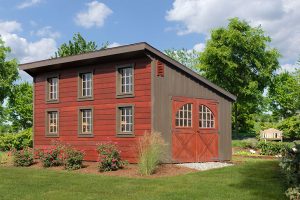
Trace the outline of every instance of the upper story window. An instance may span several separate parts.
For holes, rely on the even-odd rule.
[[[213,114],[211,110],[207,107],[203,105],[200,105],[199,108],[199,127],[202,128],[214,128],[215,126],[215,119]]]
[[[192,103],[188,103],[184,105],[177,111],[176,115],[176,119],[175,124],[177,127],[192,127]]]
[[[79,95],[79,99],[91,99],[93,96],[93,74],[90,72],[86,73],[80,73],[79,76],[79,89],[78,93]]]
[[[58,77],[50,77],[52,78],[47,78],[47,101],[51,102],[51,101],[53,102],[58,101]]]
[[[134,90],[134,70],[133,65],[129,65],[127,66],[117,67],[117,95],[126,97],[127,96],[133,96]]]

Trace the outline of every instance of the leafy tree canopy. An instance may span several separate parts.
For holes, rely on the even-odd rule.
[[[199,73],[200,72],[199,69],[198,64],[199,66],[199,52],[195,51],[196,50],[178,49],[179,50],[173,49],[168,49],[164,51],[165,54],[182,64]]]
[[[26,82],[24,82],[17,85],[13,85],[12,92],[8,100],[7,110],[9,118],[9,121],[11,121],[13,130],[18,131],[24,129],[26,129],[32,127],[32,118],[33,108],[32,104],[33,92],[33,88],[31,84]]]
[[[80,33],[76,33],[73,37],[73,41],[70,40],[68,43],[63,43],[58,49],[56,53],[55,51],[55,57],[62,57],[80,54],[98,50],[105,49],[108,47],[108,43],[102,44],[102,45],[99,49],[97,45],[94,41],[88,41],[88,42],[82,37]]]
[[[13,83],[18,77],[18,72],[17,67],[18,65],[16,59],[13,59],[9,60],[8,57],[9,52],[10,54],[11,49],[8,47],[6,47],[0,36],[0,120],[1,122],[4,114],[4,109],[2,105],[3,105],[5,99],[10,95]]]
[[[234,106],[234,117],[233,121],[235,125],[235,130],[242,129],[247,129],[249,125],[247,122],[253,113],[260,111],[262,109],[260,106],[263,101],[263,91],[270,84],[275,72],[279,67],[278,59],[280,55],[278,51],[268,46],[271,40],[270,37],[266,36],[261,27],[252,27],[245,21],[239,20],[237,17],[229,20],[228,26],[215,29],[211,31],[211,39],[207,41],[206,47],[200,56],[200,69],[203,73],[204,76],[216,84],[224,88],[228,91],[237,96],[237,101]]]
[[[270,100],[270,104],[273,115],[277,117],[278,118],[285,118],[290,117],[296,114],[297,111],[300,111],[300,70],[299,70],[295,73],[284,72],[275,76],[270,87],[269,88],[268,92],[268,96]]]
[[[299,139],[300,137],[300,115],[296,115],[291,117],[286,118],[280,122],[279,123],[277,126],[278,129],[283,131],[283,134],[284,138],[293,139]]]

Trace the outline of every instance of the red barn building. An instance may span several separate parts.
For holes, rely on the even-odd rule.
[[[96,150],[97,144],[104,142],[115,142],[121,151],[122,157],[131,162],[137,162],[137,140],[147,131],[155,131],[160,132],[168,145],[167,162],[192,162],[226,160],[231,160],[231,109],[236,97],[223,89],[215,85],[146,43],[137,43],[78,55],[22,64],[20,68],[32,76],[34,84],[34,148],[49,148],[54,140],[69,144],[86,152],[86,160],[96,161],[98,157]]]

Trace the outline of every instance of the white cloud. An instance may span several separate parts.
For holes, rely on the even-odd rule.
[[[284,71],[293,72],[297,69],[300,69],[300,66],[296,64],[285,64],[280,67],[282,68],[278,70],[278,74],[279,73]]]
[[[198,52],[202,52],[203,51],[205,47],[205,43],[199,43],[195,45],[194,45],[193,49]]]
[[[6,26],[6,29],[1,26],[1,23],[0,25],[0,29],[1,37],[5,43],[5,45],[10,47],[12,51],[10,56],[18,59],[20,61],[19,62],[23,63],[45,59],[49,58],[54,55],[54,53],[57,49],[57,45],[55,40],[53,38],[45,37],[40,39],[40,40],[32,42],[27,40],[26,38],[22,37],[17,33],[20,29],[21,31],[21,26],[22,25],[17,22],[13,21],[8,21],[4,22],[0,22],[3,24],[15,24],[15,26],[9,25],[11,26]]]
[[[46,26],[40,29],[35,32],[33,32],[31,33],[40,37],[46,37],[53,38],[55,39],[60,37],[62,35],[57,31],[53,31],[51,26]]]
[[[42,0],[26,0],[24,1],[17,6],[18,9],[22,9],[27,8],[33,6],[42,2]]]
[[[273,46],[279,49],[283,56],[280,63],[294,63],[300,53],[300,25],[299,21],[300,17],[300,1],[296,0],[254,0],[250,1],[238,0],[175,0],[171,9],[166,14],[166,20],[179,23],[181,28],[177,32],[179,35],[193,33],[199,33],[207,36],[212,28],[224,26],[228,23],[228,18],[237,17],[244,19],[250,22],[250,24],[255,26],[262,25],[262,27],[266,32],[266,34],[271,36]]]
[[[114,42],[110,44],[109,43],[108,48],[111,48],[121,46],[121,44],[116,42]]]
[[[5,34],[3,33],[7,33],[18,32],[22,30],[21,25],[21,24],[15,21],[0,21],[0,35]]]
[[[90,28],[94,26],[101,27],[104,25],[104,22],[107,17],[113,13],[113,11],[107,6],[103,3],[97,1],[93,1],[91,2],[86,4],[87,8],[88,6],[87,10],[82,12],[78,13],[75,19],[76,24],[77,24],[86,28]]]

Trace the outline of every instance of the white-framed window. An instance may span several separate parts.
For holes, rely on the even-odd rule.
[[[92,134],[93,118],[93,113],[92,109],[80,109],[80,134]]]
[[[57,134],[58,132],[58,112],[56,111],[49,111],[47,112],[48,124],[48,134]]]
[[[81,97],[91,97],[92,95],[93,84],[92,83],[92,73],[88,72],[90,73],[82,73],[80,74],[81,82]]]
[[[124,68],[119,68],[118,70],[120,77],[119,85],[120,89],[120,93],[123,94],[129,94],[133,93],[133,67],[122,67]]]
[[[177,127],[192,127],[192,109],[193,105],[192,103],[188,103],[184,105],[177,111],[176,115],[176,119],[175,124]]]
[[[54,100],[58,100],[58,77],[52,77],[47,79],[48,87],[48,99],[49,101]]]
[[[214,128],[215,126],[215,118],[212,112],[208,107],[204,105],[200,105],[199,108],[199,127],[202,128]]]
[[[122,107],[119,107],[119,129],[121,133],[132,133],[133,131],[133,107],[131,106],[126,106]]]

